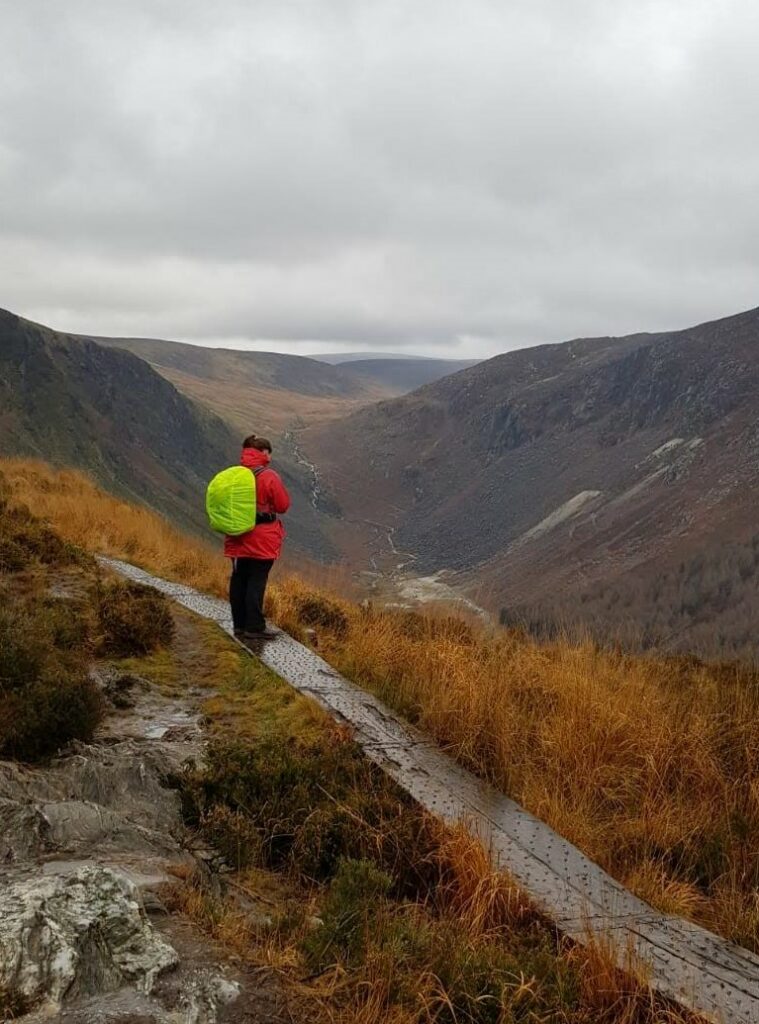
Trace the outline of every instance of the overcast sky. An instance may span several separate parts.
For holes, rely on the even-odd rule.
[[[68,331],[245,344],[303,353],[347,347],[476,356],[568,337],[684,326],[759,305],[759,10],[756,0],[459,0],[0,0],[3,48],[0,66],[0,305]]]

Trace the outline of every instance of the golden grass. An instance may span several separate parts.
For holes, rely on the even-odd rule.
[[[166,578],[185,583],[210,594],[226,598],[228,591],[229,561],[222,556],[222,541],[210,535],[207,543],[178,529],[167,519],[146,507],[126,502],[101,489],[85,473],[72,469],[57,469],[42,461],[0,458],[0,473],[10,487],[14,500],[27,506],[40,518],[49,522],[60,536],[92,553],[123,559]],[[290,555],[286,544],[281,566],[285,570],[297,561],[299,575],[306,580],[322,581],[346,594],[350,592],[350,580],[345,570],[338,566],[324,566],[297,553]]]
[[[31,460],[1,459],[0,471],[10,487],[14,500],[26,504],[37,517],[48,521],[63,538],[94,553],[124,559],[172,579],[179,580],[209,593],[224,596],[227,591],[228,567],[219,549],[182,533],[161,516],[149,509],[120,500],[99,488],[83,473],[70,469],[55,469],[45,463]]]
[[[340,670],[413,719],[467,766],[486,777],[556,829],[643,898],[661,909],[687,916],[750,948],[759,948],[759,678],[741,666],[709,666],[685,659],[631,656],[599,648],[590,642],[541,645],[518,633],[501,630],[489,634],[453,619],[436,619],[361,608],[334,594],[326,595],[293,576],[270,588],[271,614],[282,627],[302,635],[302,610],[306,605],[313,625],[315,600],[326,602],[328,624],[316,626],[319,651]],[[43,464],[6,460],[0,466],[15,495],[51,523],[66,538],[92,551],[128,559],[155,572],[216,594],[226,593],[226,564],[214,551],[178,532],[157,515],[108,496],[77,471],[54,471]],[[330,632],[336,606],[348,628]]]
[[[590,642],[540,645],[518,632],[466,630],[457,620],[439,620],[357,607],[332,594],[324,596],[331,616],[338,604],[349,624],[340,637],[317,628],[319,651],[341,671],[413,719],[467,766],[486,777],[563,834],[643,898],[662,909],[690,917],[751,948],[759,948],[759,678],[741,666],[710,666],[686,659],[631,656],[599,648]],[[273,594],[273,616],[280,625],[297,633],[305,596],[313,617],[314,591],[289,578]]]

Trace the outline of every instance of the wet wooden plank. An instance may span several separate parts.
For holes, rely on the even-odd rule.
[[[298,691],[309,695],[336,718],[350,724],[362,749],[421,805],[447,822],[465,821],[490,849],[495,863],[509,872],[562,932],[582,942],[591,934],[607,942],[613,937],[621,968],[629,965],[631,957],[645,965],[651,985],[665,995],[723,1024],[759,1024],[759,957],[683,919],[659,913],[629,892],[575,847],[530,813],[456,763],[429,739],[376,699],[338,674],[322,658],[280,630],[253,653]],[[232,636],[228,604],[186,586],[163,580],[128,564],[104,558],[102,562],[127,578],[155,587],[197,614],[215,621]]]

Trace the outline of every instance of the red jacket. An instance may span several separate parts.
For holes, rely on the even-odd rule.
[[[230,558],[256,558],[266,560],[279,558],[285,533],[284,525],[278,518],[275,522],[258,524],[254,529],[238,536],[226,536],[224,544],[224,555]],[[290,497],[278,473],[270,467],[259,473],[256,479],[257,512],[273,512],[279,515],[284,514],[290,508]],[[259,466],[268,466],[270,459],[270,453],[251,448],[243,448],[241,459],[242,465],[252,469]]]

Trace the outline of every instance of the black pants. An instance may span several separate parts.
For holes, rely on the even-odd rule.
[[[261,632],[266,626],[263,609],[265,593],[268,577],[274,561],[254,558],[238,558],[232,560],[233,570],[231,575],[229,593],[234,631]]]

